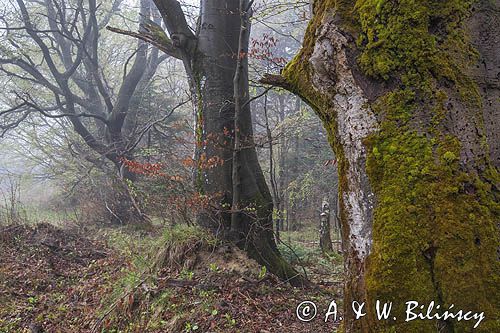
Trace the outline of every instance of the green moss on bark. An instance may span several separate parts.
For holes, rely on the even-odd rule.
[[[449,79],[455,81],[461,76],[461,63],[456,63],[456,59],[460,58],[461,62],[467,62],[474,58],[476,53],[469,44],[467,36],[459,25],[468,14],[473,0],[434,1],[408,0],[395,1],[380,0],[357,0],[356,5],[356,11],[359,15],[361,30],[358,40],[358,45],[363,49],[358,62],[367,75],[387,79],[395,75],[400,77],[403,83],[415,85],[419,80],[419,86],[424,87],[430,84],[432,77]]]
[[[324,18],[329,13],[332,8],[335,8],[336,0],[327,0],[323,1],[314,1],[314,15],[307,28],[304,39],[302,48],[298,55],[290,62],[286,66],[282,74],[290,85],[293,92],[300,96],[317,111],[328,109],[328,101],[312,87],[311,82],[309,63],[308,59],[310,58],[313,52],[316,39],[316,32],[320,28]]]
[[[373,246],[367,265],[367,289],[370,305],[378,300],[395,302],[395,314],[400,320],[395,323],[378,322],[371,314],[372,327],[378,326],[382,332],[385,326],[401,325],[405,332],[434,331],[436,323],[431,321],[415,321],[405,324],[405,302],[412,299],[424,304],[434,301],[445,308],[455,303],[455,309],[485,311],[487,321],[482,323],[478,331],[489,332],[500,330],[500,326],[493,320],[498,312],[498,294],[495,290],[499,284],[499,263],[494,252],[499,243],[495,221],[500,212],[489,182],[459,170],[460,143],[453,137],[430,138],[412,131],[388,125],[382,131],[366,141],[370,151],[367,162],[367,169],[377,201],[374,217]],[[472,324],[453,322],[449,327],[452,331],[463,332],[471,330]],[[499,176],[492,170],[491,181]]]
[[[500,239],[497,225],[500,214],[498,187],[500,183],[499,173],[488,160],[474,161],[474,168],[464,168],[460,161],[462,147],[459,139],[444,130],[442,124],[448,112],[443,104],[451,97],[456,98],[468,111],[481,132],[481,97],[476,83],[465,71],[479,56],[471,45],[463,24],[470,13],[474,0],[399,0],[317,1],[301,51],[285,69],[283,75],[296,93],[312,105],[323,120],[339,162],[341,194],[348,186],[345,178],[346,162],[343,158],[343,148],[336,137],[336,112],[327,96],[319,94],[311,85],[309,59],[314,49],[317,33],[325,17],[334,14],[341,17],[342,28],[350,32],[356,39],[357,64],[365,75],[379,81],[388,81],[392,90],[371,104],[379,122],[380,130],[366,139],[367,155],[367,171],[376,200],[373,221],[373,247],[366,263],[366,289],[371,309],[375,300],[394,302],[397,321],[377,321],[371,311],[368,316],[369,326],[374,332],[436,332],[436,322],[419,320],[404,324],[405,301],[413,300],[426,304],[433,300],[445,308],[454,303],[456,309],[485,312],[486,318],[475,332],[500,332],[500,296],[497,289],[500,284],[500,263],[497,252]],[[469,322],[450,321],[444,325],[444,332],[469,332],[473,325]],[[417,122],[417,115],[430,121]],[[470,172],[475,168],[484,172]],[[489,151],[484,140],[484,150]]]
[[[367,76],[399,82],[398,87],[375,102],[373,106],[381,121],[380,131],[366,140],[368,149],[367,170],[377,201],[374,215],[373,248],[367,264],[367,293],[371,304],[377,299],[395,301],[397,322],[387,323],[377,321],[372,312],[369,319],[381,332],[399,326],[406,332],[435,331],[436,322],[416,321],[404,323],[405,300],[415,300],[422,304],[434,301],[446,308],[452,304],[459,309],[485,312],[486,319],[477,330],[483,332],[500,331],[500,324],[497,318],[499,299],[495,289],[500,283],[500,268],[496,253],[500,241],[496,224],[500,212],[493,184],[498,184],[498,172],[490,166],[487,173],[480,175],[465,172],[460,164],[461,145],[458,139],[444,132],[440,125],[446,114],[443,103],[449,96],[440,87],[444,81],[456,87],[458,98],[469,109],[471,117],[477,117],[480,112],[480,97],[475,82],[467,76],[465,70],[477,55],[470,45],[462,23],[467,16],[473,1],[401,1],[397,4],[391,1],[358,0],[356,5],[362,29],[357,45],[362,49],[358,64]],[[451,321],[441,325],[449,332],[463,332],[471,330],[473,323]],[[432,114],[431,124],[416,124],[413,120],[417,112]]]

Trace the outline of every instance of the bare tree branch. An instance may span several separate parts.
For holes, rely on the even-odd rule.
[[[166,54],[178,59],[182,59],[179,49],[175,48],[171,42],[169,43],[162,39],[150,33],[146,32],[133,32],[109,26],[105,28],[113,32],[120,34],[129,36],[137,38],[146,42],[156,47],[162,51]]]

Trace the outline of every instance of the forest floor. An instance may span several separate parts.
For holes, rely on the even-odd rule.
[[[299,271],[305,269],[313,285],[303,288],[294,288],[280,281],[239,250],[211,238],[195,228],[182,227],[170,229],[156,235],[143,235],[129,230],[80,228],[59,228],[49,224],[40,224],[32,226],[16,225],[0,227],[0,332],[171,332],[175,333],[188,332],[302,332],[335,332],[340,324],[331,317],[325,324],[325,314],[334,299],[341,310],[342,268],[340,256],[323,257],[313,242],[296,243],[281,247],[282,253],[296,264]],[[297,320],[296,306],[303,301],[312,301],[317,305],[318,315],[310,323]]]

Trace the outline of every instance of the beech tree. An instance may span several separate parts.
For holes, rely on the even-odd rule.
[[[485,319],[476,330],[483,332],[500,331],[500,325],[496,317],[499,311],[500,261],[498,255],[500,240],[498,225],[499,207],[500,115],[498,73],[500,58],[498,46],[500,8],[497,1],[380,1],[368,0],[346,1],[316,0],[301,51],[280,75],[268,75],[261,81],[285,88],[300,96],[312,107],[323,121],[339,164],[339,190],[346,273],[344,326],[345,332],[460,332],[471,331],[473,324],[466,321],[436,320],[416,320],[405,322],[405,301],[414,300],[424,305],[434,301],[444,310],[452,306],[465,311],[484,311]],[[376,320],[375,301],[392,301],[395,320]],[[351,305],[353,301],[366,302],[367,316],[355,320]]]
[[[253,135],[249,98],[248,67],[248,50],[250,29],[251,5],[254,1],[238,0],[201,0],[200,13],[195,29],[191,29],[179,1],[173,0],[153,0],[162,16],[166,32],[161,25],[150,25],[145,32],[132,32],[109,26],[112,31],[132,36],[151,43],[167,54],[182,61],[188,78],[196,121],[196,148],[195,159],[198,165],[194,178],[199,193],[210,200],[212,209],[207,207],[197,219],[200,224],[217,232],[221,238],[232,240],[272,272],[295,284],[301,283],[301,276],[281,257],[274,239],[272,219],[273,202],[258,160]]]
[[[103,29],[120,9],[122,0],[113,1],[105,13],[94,0],[82,1],[44,1],[18,0],[9,10],[9,15],[2,16],[2,47],[0,51],[0,71],[15,82],[8,107],[0,111],[0,134],[17,126],[32,114],[54,119],[65,118],[72,129],[88,147],[115,167],[116,174],[121,180],[133,181],[135,177],[123,164],[124,159],[133,160],[135,149],[144,134],[139,124],[140,94],[146,90],[159,66],[167,57],[143,41],[139,41],[118,73],[108,71],[105,58],[112,55],[103,55],[100,49]],[[119,181],[113,184],[118,195],[113,218],[123,223],[144,221],[145,217],[123,183]],[[147,25],[153,15],[154,5],[148,0],[140,0],[140,26]],[[102,160],[88,159],[95,164],[103,164]],[[161,20],[157,14],[157,21]]]

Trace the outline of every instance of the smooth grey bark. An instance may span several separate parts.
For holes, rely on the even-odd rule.
[[[201,58],[200,74],[203,85],[201,90],[202,102],[202,141],[201,151],[206,155],[206,159],[215,158],[223,158],[223,165],[207,170],[201,170],[203,190],[207,193],[224,193],[221,202],[231,203],[233,186],[235,181],[241,190],[239,201],[239,209],[246,209],[246,212],[239,213],[235,232],[238,234],[237,243],[253,257],[266,266],[274,273],[294,283],[300,283],[299,275],[280,257],[274,240],[272,218],[272,199],[259,164],[253,140],[253,131],[249,101],[248,72],[248,54],[249,33],[244,34],[240,43],[239,34],[241,25],[239,1],[209,0],[202,1],[198,50]],[[238,179],[233,179],[233,168],[232,164],[235,108],[232,94],[234,90],[233,81],[239,55],[244,55],[241,59],[241,68],[239,84],[239,123],[238,134],[241,140],[239,154]],[[222,226],[223,232],[231,231],[230,214],[221,213],[215,224],[211,213],[210,226]],[[242,8],[247,9],[249,2],[244,0]],[[211,132],[215,142],[208,142]],[[224,136],[224,133],[229,133],[230,137]]]
[[[242,147],[240,125],[240,121],[242,109],[242,100],[246,92],[241,90],[242,87],[241,82],[245,78],[242,78],[244,65],[243,60],[248,57],[244,52],[249,39],[250,31],[250,23],[249,19],[251,15],[250,8],[243,7],[247,5],[244,0],[240,0],[239,5],[240,23],[237,48],[236,57],[236,67],[233,79],[233,94],[234,103],[233,130],[234,134],[233,141],[232,164],[232,194],[231,217],[231,224],[230,231],[236,242],[240,242],[240,238],[244,238],[245,234],[240,235],[242,228],[241,223],[243,222],[241,216],[243,207],[241,201],[242,188],[241,175],[242,162],[241,157]]]
[[[255,148],[249,98],[248,73],[248,62],[249,26],[242,30],[242,25],[251,8],[251,1],[227,0],[201,0],[200,13],[195,34],[189,27],[179,2],[175,0],[153,0],[162,15],[168,35],[158,26],[147,26],[145,32],[134,33],[112,28],[117,32],[133,36],[157,46],[166,53],[182,60],[188,77],[196,120],[196,147],[195,158],[198,164],[195,174],[195,183],[200,193],[216,201],[217,207],[204,209],[199,216],[197,223],[212,230],[225,239],[230,239],[247,251],[249,255],[268,268],[272,272],[294,284],[302,284],[302,278],[280,255],[274,240],[272,218],[272,199],[259,164]],[[233,203],[234,189],[238,191],[236,199]],[[237,166],[233,169],[233,161],[236,157]],[[237,207],[235,214],[229,208]],[[239,143],[235,141],[236,129]],[[235,120],[235,108],[239,111]]]
[[[329,253],[333,251],[331,238],[330,234],[331,228],[330,220],[331,216],[330,211],[330,206],[327,198],[323,198],[321,206],[320,221],[320,229],[319,227],[320,235],[320,247],[323,253]]]

